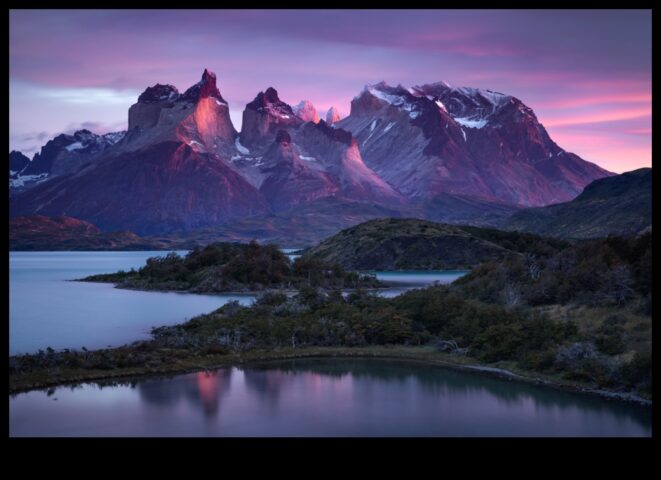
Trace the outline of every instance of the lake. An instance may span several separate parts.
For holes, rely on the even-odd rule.
[[[181,323],[197,315],[211,312],[231,300],[237,300],[243,304],[251,304],[254,295],[207,295],[180,293],[147,292],[118,289],[109,284],[66,281],[100,273],[108,273],[142,267],[148,257],[167,255],[165,251],[139,251],[135,252],[9,252],[10,273],[9,300],[10,354],[31,353],[49,347],[59,350],[65,348],[79,349],[83,347],[94,349],[120,345],[149,338],[151,327]],[[373,272],[381,279],[393,283],[393,287],[381,294],[388,296],[394,296],[411,288],[421,287],[436,282],[448,283],[466,272]],[[287,255],[297,249],[282,249]],[[181,256],[187,251],[178,251]]]
[[[94,349],[120,345],[142,339],[148,339],[151,327],[180,323],[194,316],[215,310],[230,300],[237,300],[244,304],[251,304],[253,297],[248,295],[197,295],[177,293],[145,292],[117,289],[111,284],[66,281],[98,273],[108,273],[142,267],[148,257],[165,255],[169,252],[143,251],[139,252],[11,252],[9,296],[10,354],[31,353],[49,346],[55,349],[84,347]]]
[[[92,384],[23,393],[10,397],[10,436],[448,436],[452,437],[475,436],[651,436],[651,409],[618,403],[518,382],[486,377],[413,362],[370,359],[305,359],[263,363],[170,377],[135,380],[112,386]]]

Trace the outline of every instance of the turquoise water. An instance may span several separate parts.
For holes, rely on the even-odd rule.
[[[651,409],[618,403],[526,384],[403,361],[340,359],[317,359],[266,363],[163,378],[152,378],[104,387],[94,384],[30,392],[10,397],[10,436],[452,436],[586,436],[591,437],[651,436]]]

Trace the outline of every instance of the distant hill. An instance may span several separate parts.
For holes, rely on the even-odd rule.
[[[590,183],[578,197],[569,202],[537,208],[527,208],[516,213],[503,225],[507,230],[525,231],[541,235],[578,239],[604,237],[610,234],[621,235],[635,235],[651,229],[652,217],[652,168],[643,168],[615,176],[603,178]]]
[[[444,224],[415,219],[380,219],[366,222],[344,230],[305,252],[305,256],[332,263],[336,263],[347,269],[358,270],[427,269],[447,269],[470,268],[486,261],[502,259],[509,256],[516,256],[526,253],[547,253],[565,247],[566,242],[542,238],[535,235],[501,231],[494,229]]]
[[[107,233],[102,231],[93,224],[71,217],[49,217],[36,215],[20,217],[10,220],[9,228],[10,234],[10,250],[19,251],[87,250],[159,250],[173,248],[169,243],[147,238],[142,238],[129,231]]]

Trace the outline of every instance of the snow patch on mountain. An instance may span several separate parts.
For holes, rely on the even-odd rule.
[[[408,113],[411,119],[417,119],[422,113],[419,105],[415,103],[420,97],[420,93],[413,89],[406,89],[402,87],[388,87],[384,82],[374,85],[367,85],[363,91],[390,105],[398,108]],[[382,90],[387,88],[387,91]],[[392,93],[394,92],[401,92],[399,93]]]
[[[85,146],[80,142],[75,142],[65,147],[66,150],[70,152],[74,150],[85,148]]]
[[[241,144],[239,138],[237,137],[235,141],[235,146],[239,152],[240,153],[244,155],[249,155],[250,153],[249,149],[248,149]]]
[[[41,173],[43,174],[30,175],[18,176],[17,178],[9,179],[9,184],[10,188],[19,188],[31,183],[40,183],[48,179],[49,175],[48,173]]]
[[[461,125],[469,128],[473,128],[480,129],[484,127],[488,124],[488,120],[484,118],[476,120],[467,118],[454,118],[455,121]]]
[[[102,136],[110,145],[115,144],[121,140],[123,139],[126,134],[126,131],[121,131],[117,132],[112,132],[102,135]]]

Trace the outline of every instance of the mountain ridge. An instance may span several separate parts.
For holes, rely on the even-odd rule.
[[[24,169],[30,176],[10,178],[10,215],[76,216],[105,229],[127,228],[141,234],[161,234],[179,230],[219,226],[240,218],[263,217],[304,205],[315,205],[318,199],[338,197],[343,201],[377,205],[400,211],[400,215],[412,209],[428,219],[490,224],[522,207],[573,198],[592,180],[612,174],[561,149],[552,141],[531,110],[514,97],[487,90],[451,87],[442,82],[409,88],[388,86],[385,82],[367,86],[352,102],[351,114],[341,120],[334,107],[327,111],[327,121],[319,120],[313,105],[305,100],[294,108],[282,101],[273,86],[261,92],[244,109],[242,130],[236,131],[229,116],[229,104],[220,93],[216,75],[205,68],[200,81],[181,93],[172,85],[158,83],[146,89],[129,109],[129,131],[107,137],[84,131],[52,139]]]

